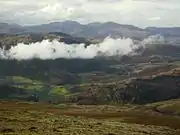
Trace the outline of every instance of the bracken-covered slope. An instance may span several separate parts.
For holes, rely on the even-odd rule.
[[[0,134],[4,135],[7,134],[30,135],[34,134],[41,135],[41,134],[46,135],[52,134],[56,135],[63,134],[69,135],[74,134],[83,135],[90,134],[97,135],[101,134],[106,135],[155,135],[180,135],[180,130],[179,126],[180,122],[180,118],[175,116],[166,115],[153,111],[154,105],[145,106],[137,107],[133,107],[129,105],[125,106],[106,106],[108,105],[100,106],[82,106],[61,104],[56,106],[52,105],[48,105],[43,103],[32,103],[13,101],[0,101],[0,120]]]

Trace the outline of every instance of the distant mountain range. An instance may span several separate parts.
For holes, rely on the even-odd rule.
[[[91,23],[84,25],[79,23],[75,21],[64,21],[62,22],[55,22],[47,24],[38,25],[34,26],[22,26],[15,24],[0,23],[0,34],[14,34],[35,33],[43,33],[56,32],[60,32],[68,34],[72,36],[79,37],[81,37],[93,39],[102,39],[108,36],[111,36],[112,38],[125,37],[129,37],[134,39],[138,39],[140,40],[146,38],[151,35],[158,34],[159,34],[166,37],[180,37],[180,27],[164,28],[152,27],[148,27],[144,29],[142,29],[132,25],[124,25],[112,22],[102,23],[97,22]]]
[[[156,34],[157,33],[166,37],[169,36],[174,36],[175,37],[180,36],[180,27],[168,27],[170,28],[166,27],[148,27],[145,29],[151,32],[151,33]]]

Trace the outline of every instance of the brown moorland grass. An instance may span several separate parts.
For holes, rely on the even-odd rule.
[[[145,112],[144,110],[137,107],[139,109],[134,109],[134,107],[128,106],[89,106],[67,105],[54,106],[41,103],[10,102],[8,101],[4,102],[0,102],[0,123],[1,127],[0,130],[0,134],[22,134],[26,135],[33,134],[31,135],[40,134],[61,134],[65,135],[78,134],[99,134],[108,135],[112,134],[116,135],[180,135],[180,118],[176,116],[172,116],[159,114],[155,112]]]

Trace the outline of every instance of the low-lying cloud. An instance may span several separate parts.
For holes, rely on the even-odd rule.
[[[47,40],[43,40],[42,42],[38,42],[29,44],[20,43],[15,46],[11,47],[8,51],[3,50],[5,49],[0,49],[0,58],[6,59],[10,59],[25,60],[36,58],[43,59],[49,59],[66,58],[70,59],[75,58],[90,59],[102,54],[106,56],[120,55],[125,55],[133,53],[133,51],[139,47],[143,47],[143,48],[152,46],[153,44],[160,43],[164,42],[164,39],[161,37],[153,36],[138,43],[134,43],[134,41],[133,40],[129,38],[125,38],[113,39],[109,37],[108,36],[105,40],[100,43],[96,44],[92,44],[86,47],[85,44],[65,44],[64,42],[60,42],[56,40],[51,41]]]

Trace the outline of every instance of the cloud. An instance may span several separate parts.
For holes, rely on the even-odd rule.
[[[55,40],[51,42],[47,40],[44,40],[41,42],[32,43],[28,44],[20,43],[15,46],[11,47],[8,51],[4,51],[6,50],[0,48],[0,58],[3,59],[10,59],[25,60],[34,58],[45,59],[49,59],[66,58],[71,59],[75,58],[90,59],[95,57],[99,55],[99,54],[103,54],[103,56],[110,56],[119,55],[119,56],[131,54],[131,55],[135,54],[135,50],[139,48],[140,47],[146,48],[150,48],[154,47],[158,44],[164,43],[164,38],[160,36],[152,36],[138,43],[134,43],[132,39],[128,38],[124,38],[114,39],[108,37],[98,44],[92,44],[86,47],[85,48],[85,44],[73,44],[69,45],[62,42],[57,42],[59,41]]]
[[[55,40],[51,42],[47,40],[43,40],[42,42],[32,43],[28,45],[26,44],[20,43],[16,45],[18,46],[11,47],[11,49],[7,51],[0,49],[0,57],[2,58],[19,59],[17,60],[27,59],[38,58],[43,59],[47,59],[66,58],[82,58],[86,59],[93,58],[99,54],[99,51],[107,56],[111,56],[115,54],[123,55],[126,54],[130,53],[132,50],[131,46],[133,43],[131,39],[118,39],[106,38],[104,41],[99,44],[93,44],[86,47],[85,48],[85,44],[74,44],[68,45],[62,42],[59,42]]]
[[[138,26],[143,27],[151,25],[162,26],[179,26],[180,24],[179,14],[180,10],[180,0],[165,0],[161,1],[153,0],[72,0],[29,0],[0,0],[1,9],[0,12],[0,21],[3,22],[18,23],[26,25],[30,25],[37,24],[52,22],[52,21],[73,20],[78,21],[82,23],[86,23],[96,21],[104,22],[107,21],[112,21],[125,24],[133,24]],[[161,19],[153,18],[152,18],[157,16]]]

